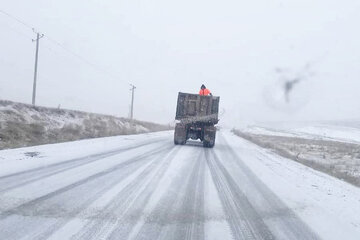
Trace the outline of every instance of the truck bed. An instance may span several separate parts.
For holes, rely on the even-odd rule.
[[[179,92],[178,96],[177,105],[176,115],[175,119],[184,122],[207,122],[215,124],[218,122],[218,117],[219,103],[220,97],[214,96],[202,96],[198,94],[194,94],[186,93]]]

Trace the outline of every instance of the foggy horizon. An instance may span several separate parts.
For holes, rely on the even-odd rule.
[[[244,122],[340,120],[360,119],[360,103],[358,99],[360,68],[360,35],[357,25],[360,20],[358,13],[360,3],[348,0],[343,2],[322,0],[315,3],[309,0],[286,2],[278,0],[241,3],[230,0],[220,3],[213,1],[184,1],[177,3],[160,0],[153,2],[140,1],[134,2],[64,1],[60,2],[37,0],[32,2],[14,1],[3,3],[0,9],[28,25],[27,26],[0,12],[0,25],[3,30],[0,63],[2,75],[0,86],[0,99],[31,103],[35,51],[34,34],[30,27],[45,35],[40,41],[39,62],[36,103],[40,106],[56,107],[128,117],[131,98],[130,84],[136,85],[134,116],[137,119],[162,123],[174,122],[177,92],[198,93],[201,84],[205,84],[215,96],[220,96],[220,123],[233,127]]]

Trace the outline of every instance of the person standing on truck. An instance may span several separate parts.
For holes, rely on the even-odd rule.
[[[204,84],[203,85],[202,83],[201,88],[199,92],[200,95],[204,96],[208,96],[208,95],[212,96],[212,94],[209,89],[208,90]]]

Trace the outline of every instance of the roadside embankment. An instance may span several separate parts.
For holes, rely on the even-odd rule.
[[[134,134],[158,131],[168,130],[172,128],[169,126],[136,120],[132,121],[128,119],[105,115],[78,111],[34,106],[10,101],[0,100],[0,149],[4,149],[54,143],[84,139],[110,136]]]

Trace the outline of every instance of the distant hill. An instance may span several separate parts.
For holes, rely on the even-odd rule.
[[[77,140],[91,138],[142,133],[157,131],[167,130],[171,129],[170,126],[136,120],[132,121],[129,119],[100,114],[90,113],[79,111],[34,106],[26,104],[3,100],[0,100],[0,149],[12,148]]]

